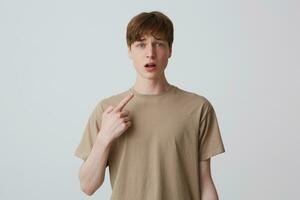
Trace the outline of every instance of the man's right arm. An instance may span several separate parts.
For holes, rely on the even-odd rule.
[[[80,168],[79,172],[80,186],[82,191],[88,195],[91,195],[103,184],[105,176],[105,171],[107,164],[108,157],[112,142],[126,131],[132,124],[128,110],[123,110],[126,104],[132,99],[133,95],[134,94],[130,93],[115,107],[110,106],[103,112],[102,116],[101,129],[98,133],[90,153],[89,155]]]
[[[104,183],[106,165],[108,158],[109,153],[111,144],[110,140],[103,137],[104,133],[103,135],[100,131],[96,139],[90,154],[86,160],[83,163],[80,168],[79,172],[80,186],[82,191],[88,195],[91,195]]]

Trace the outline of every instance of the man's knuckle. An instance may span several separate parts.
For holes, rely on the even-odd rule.
[[[115,120],[118,120],[119,118],[118,114],[116,114],[113,116]]]

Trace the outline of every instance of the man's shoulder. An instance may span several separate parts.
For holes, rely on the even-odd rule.
[[[203,105],[201,104],[210,104],[210,103],[207,97],[202,94],[199,92],[190,91],[185,89],[179,88],[181,87],[176,86],[177,88],[178,93],[181,97],[182,98],[187,101],[195,103],[199,105],[199,104]]]
[[[201,114],[201,116],[204,116],[212,110],[214,110],[213,106],[210,100],[205,96],[200,93],[189,91],[178,88],[179,93],[181,94],[182,100],[181,102],[185,105],[189,105],[189,106],[198,110]]]

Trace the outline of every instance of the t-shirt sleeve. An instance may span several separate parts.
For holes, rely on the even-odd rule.
[[[206,102],[203,111],[205,112],[202,117],[200,121],[199,146],[199,160],[205,160],[218,154],[224,153],[225,151],[224,145],[222,140],[220,131],[215,111],[213,107],[210,102]]]
[[[100,101],[96,106],[93,111],[90,115],[86,124],[85,127],[81,140],[74,153],[74,155],[84,160],[86,160],[90,153],[94,144],[95,140],[97,135],[100,130],[101,123],[103,110],[102,106]]]

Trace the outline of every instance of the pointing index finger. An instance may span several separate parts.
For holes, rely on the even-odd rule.
[[[120,102],[117,106],[116,106],[114,110],[117,111],[122,111],[122,110],[128,102],[132,99],[133,95],[133,93],[128,94],[125,98],[123,98]]]

